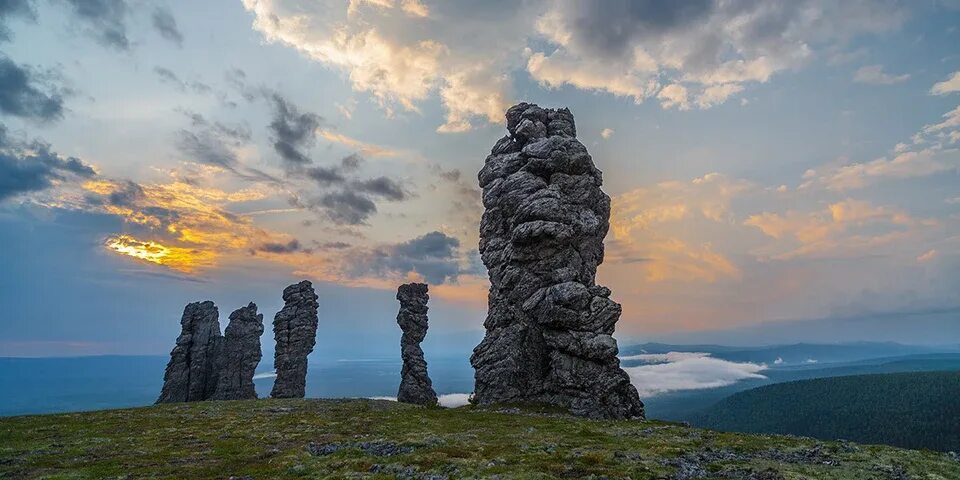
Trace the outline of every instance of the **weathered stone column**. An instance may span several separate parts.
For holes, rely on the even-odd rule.
[[[211,399],[222,400],[256,399],[257,395],[253,381],[256,368],[262,357],[260,337],[264,331],[263,315],[257,313],[257,305],[251,302],[248,306],[235,310],[229,317],[230,321],[225,330],[225,338],[219,379],[216,390]]]
[[[436,405],[438,400],[427,372],[427,365],[420,344],[425,337],[428,329],[427,305],[429,298],[427,284],[419,283],[409,283],[399,286],[396,298],[400,301],[400,308],[397,318],[397,322],[402,330],[401,345],[401,354],[403,362],[401,374],[401,382],[396,400],[401,402],[425,405]]]
[[[583,144],[577,140],[573,115],[566,109],[545,109],[522,102],[506,111],[508,135],[497,141],[478,176],[485,209],[481,222],[479,250],[491,283],[485,338],[475,349],[470,361],[476,370],[474,400],[480,404],[511,402],[542,402],[566,407],[574,414],[598,418],[644,417],[643,405],[627,374],[619,366],[617,343],[612,336],[622,307],[608,298],[611,290],[595,284],[596,267],[603,261],[603,240],[609,228],[610,199],[601,189],[602,177]]]
[[[210,301],[189,303],[185,308],[181,320],[181,332],[176,341],[176,345],[171,352],[164,376],[164,383],[157,403],[187,402],[206,400],[215,392],[219,376],[219,359],[223,345],[218,318],[218,310],[214,303]]]
[[[286,287],[283,292],[284,307],[276,314],[273,324],[276,346],[274,366],[277,374],[270,397],[279,398],[302,398],[305,394],[305,382],[307,370],[307,357],[312,352],[316,342],[318,298],[310,282],[305,280],[299,283]]]

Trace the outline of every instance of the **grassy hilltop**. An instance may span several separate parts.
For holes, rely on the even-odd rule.
[[[177,404],[84,413],[0,418],[0,478],[96,479],[117,478],[176,478],[180,479],[369,478],[435,479],[478,478],[612,478],[877,479],[960,479],[960,462],[946,454],[780,436],[721,433],[656,421],[593,421],[535,409],[422,408],[385,401],[363,400],[254,400],[248,401]]]

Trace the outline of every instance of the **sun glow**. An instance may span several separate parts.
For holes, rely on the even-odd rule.
[[[137,239],[128,235],[116,235],[106,239],[104,244],[107,249],[119,254],[125,255],[187,273],[193,272],[200,268],[211,265],[216,256],[214,252],[201,250],[162,245],[156,242]]]

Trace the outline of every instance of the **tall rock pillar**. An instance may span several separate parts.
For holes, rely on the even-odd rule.
[[[403,363],[401,374],[401,382],[396,400],[401,402],[425,405],[436,405],[438,400],[427,372],[427,365],[420,344],[424,339],[428,329],[427,304],[429,299],[428,290],[428,285],[421,283],[410,283],[399,286],[396,298],[400,301],[400,308],[397,318],[397,322],[402,330],[401,345],[401,352]]]
[[[225,330],[225,338],[219,379],[216,390],[211,399],[218,400],[256,399],[257,395],[253,381],[256,368],[262,357],[260,337],[264,331],[263,315],[257,313],[257,305],[251,302],[245,307],[235,310],[229,317],[230,321]]]
[[[164,375],[164,383],[157,403],[185,402],[206,400],[212,396],[216,389],[219,377],[220,359],[223,343],[218,317],[218,310],[214,303],[210,301],[189,303],[185,308],[181,320],[181,332],[172,351]]]
[[[274,366],[277,374],[271,393],[272,398],[302,398],[305,394],[305,382],[307,370],[307,357],[312,352],[316,342],[318,298],[310,282],[305,280],[297,284],[291,285],[285,288],[282,295],[285,305],[276,315],[273,324],[276,345]]]
[[[595,284],[596,271],[604,256],[603,240],[609,228],[610,199],[601,189],[602,177],[583,144],[577,140],[573,115],[566,109],[545,109],[523,102],[506,111],[508,134],[495,144],[478,176],[485,209],[480,226],[479,250],[490,279],[485,337],[470,358],[475,371],[474,401],[480,404],[511,402],[542,402],[566,407],[574,414],[598,418],[643,418],[643,405],[626,372],[619,367],[617,343],[612,335],[621,312],[620,305],[609,299],[610,289]]]

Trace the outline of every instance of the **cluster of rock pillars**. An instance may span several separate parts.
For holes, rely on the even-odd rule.
[[[507,134],[495,144],[478,176],[484,208],[480,229],[479,250],[490,279],[486,334],[471,356],[476,386],[470,401],[480,405],[504,403],[544,403],[564,407],[574,414],[596,418],[643,418],[645,409],[627,374],[619,366],[617,341],[612,337],[622,306],[610,299],[611,290],[595,283],[597,266],[604,260],[604,238],[609,228],[610,198],[601,190],[602,176],[582,143],[577,140],[574,118],[568,109],[546,109],[522,102],[506,111]],[[210,301],[187,304],[181,320],[182,331],[171,354],[158,403],[257,398],[252,379],[261,357],[260,337],[264,330],[263,319],[254,302],[233,312],[222,336],[216,306]],[[308,280],[283,289],[284,306],[273,320],[276,377],[271,398],[304,397],[308,355],[313,351],[318,323],[318,298]],[[397,401],[426,405],[438,404],[420,344],[428,331],[428,285],[410,282],[398,288],[402,367]]]

